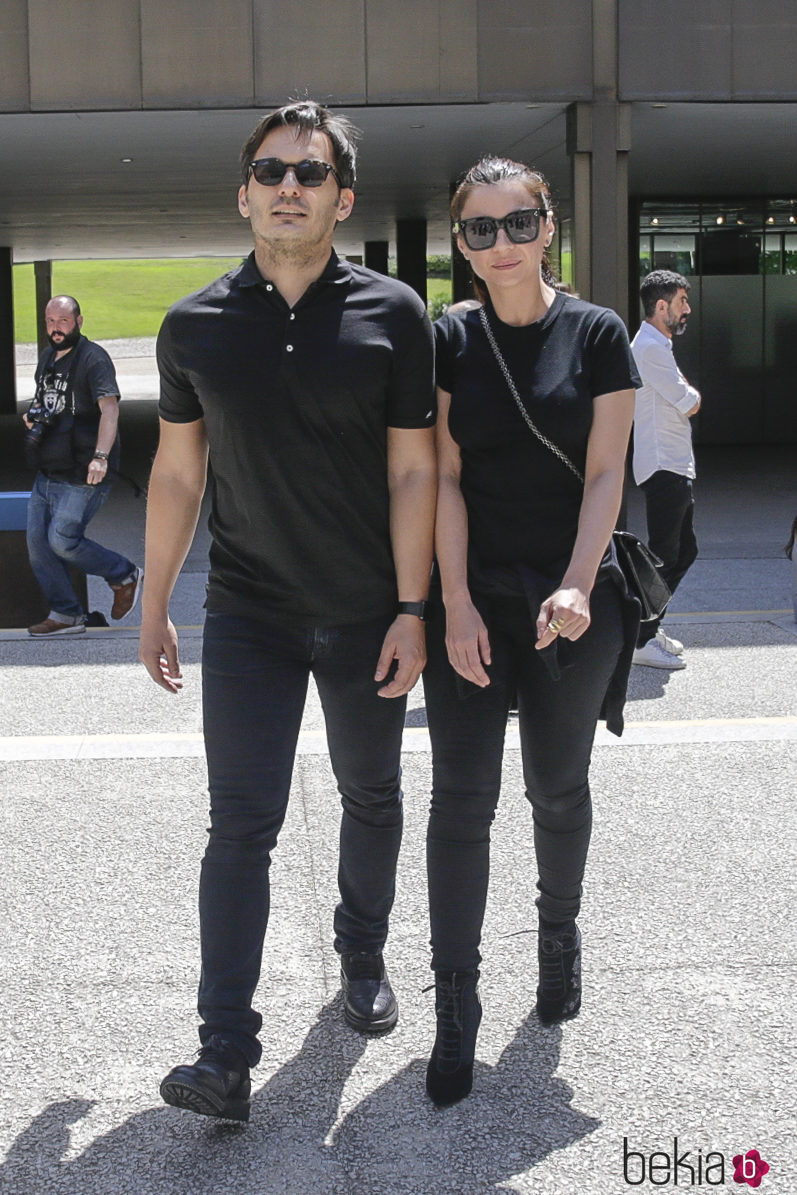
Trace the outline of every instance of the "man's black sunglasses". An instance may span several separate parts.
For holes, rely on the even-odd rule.
[[[329,173],[333,174],[341,188],[343,184],[337,170],[329,163],[321,160],[307,159],[294,163],[287,163],[275,156],[251,161],[248,170],[258,183],[265,186],[278,186],[283,180],[288,170],[292,171],[296,180],[301,186],[311,188],[320,187],[325,181]]]
[[[539,235],[540,220],[548,216],[548,210],[540,207],[512,211],[503,218],[477,217],[455,222],[452,227],[452,232],[461,234],[469,248],[477,251],[489,249],[495,245],[499,229],[503,228],[509,240],[515,243],[530,243],[535,241]]]

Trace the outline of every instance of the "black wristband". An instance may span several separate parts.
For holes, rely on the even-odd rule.
[[[428,606],[428,601],[398,601],[397,614],[406,614],[413,615],[425,622],[427,618]]]
[[[92,459],[105,461],[107,463],[109,459],[109,454],[101,451],[94,451]]]

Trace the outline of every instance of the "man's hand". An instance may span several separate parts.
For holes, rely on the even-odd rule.
[[[164,620],[153,620],[143,618],[139,646],[139,658],[156,684],[171,693],[178,693],[182,687],[182,675],[178,655],[178,636],[171,621],[168,617]]]
[[[398,668],[392,681],[377,692],[379,696],[390,698],[398,697],[409,692],[417,681],[426,662],[425,631],[423,621],[414,615],[399,615],[388,630],[378,662],[374,679],[378,682],[385,679],[394,660],[398,660]]]
[[[96,485],[102,483],[107,478],[108,462],[102,459],[94,458],[89,463],[87,474],[87,484],[92,485]]]

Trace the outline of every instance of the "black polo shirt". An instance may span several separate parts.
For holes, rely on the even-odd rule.
[[[527,563],[544,572],[567,560],[575,543],[584,486],[529,430],[513,398],[483,330],[478,309],[462,315],[445,315],[435,324],[437,383],[451,395],[449,430],[460,449],[462,466],[460,483],[468,514],[469,545],[479,564],[492,567]],[[538,429],[563,450],[583,474],[593,415],[593,398],[637,387],[639,382],[625,327],[615,312],[559,292],[544,317],[531,325],[517,327],[502,322],[488,301],[487,308],[493,334],[526,409]]]
[[[251,615],[282,614],[306,624],[341,624],[391,614],[398,596],[390,541],[386,428],[427,428],[435,422],[432,333],[424,305],[414,291],[398,281],[340,260],[333,252],[323,273],[291,310],[274,285],[262,277],[251,254],[242,266],[177,303],[166,315],[156,347],[161,378],[160,415],[170,422],[206,421],[213,485],[208,610]]]

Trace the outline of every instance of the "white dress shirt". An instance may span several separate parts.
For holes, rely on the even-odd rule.
[[[633,471],[636,484],[642,483],[658,470],[667,470],[691,478],[696,477],[689,413],[700,401],[700,393],[685,380],[674,358],[672,340],[645,320],[630,345],[643,385],[635,394]]]

